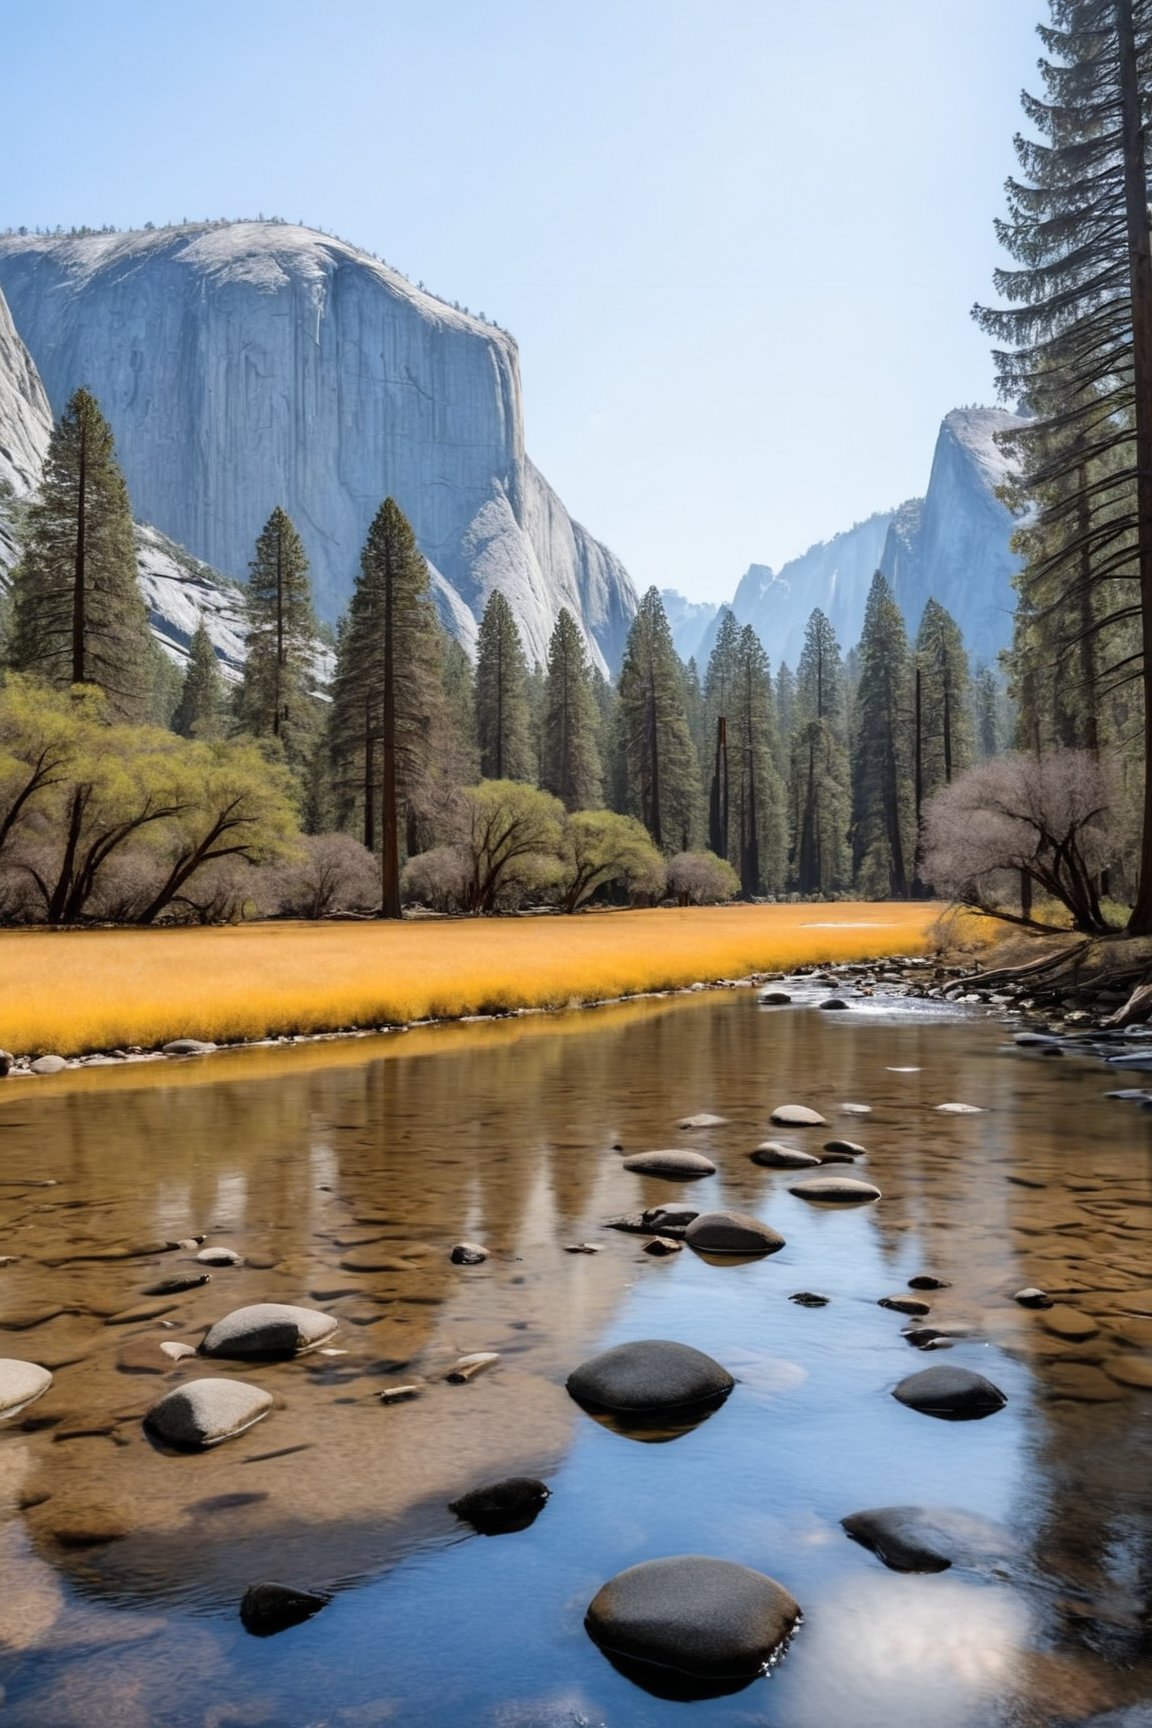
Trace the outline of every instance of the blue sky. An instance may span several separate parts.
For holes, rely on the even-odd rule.
[[[200,0],[188,7],[129,0],[0,0],[4,71],[4,162],[0,225],[117,224],[272,212],[319,225],[370,248],[440,293],[500,320],[520,341],[529,450],[574,514],[623,558],[637,581],[725,599],[750,561],[774,564],[925,487],[938,420],[952,405],[995,399],[987,342],[967,316],[973,300],[988,296],[1021,86],[1036,87],[1038,0],[568,0]]]

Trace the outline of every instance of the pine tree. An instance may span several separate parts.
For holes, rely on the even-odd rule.
[[[476,729],[482,777],[489,779],[533,781],[535,776],[528,683],[528,669],[520,634],[507,599],[495,589],[485,608],[478,632],[475,689]]]
[[[768,657],[755,631],[747,625],[740,632],[736,649],[735,676],[730,701],[730,748],[732,753],[730,861],[737,867],[745,899],[782,886],[786,845],[784,788],[777,769],[776,719]]]
[[[860,673],[852,751],[852,826],[854,875],[865,893],[907,898],[913,854],[913,810],[910,737],[910,657],[904,622],[887,579],[877,570],[869,592],[860,647]]]
[[[670,852],[690,847],[697,790],[697,765],[685,711],[682,666],[677,656],[658,589],[652,586],[642,598],[627,639],[619,681],[619,732],[626,772],[629,813],[639,816],[659,849]]]
[[[787,663],[781,663],[778,669],[775,682],[776,725],[777,739],[777,769],[782,779],[787,780],[795,712],[795,677]]]
[[[1026,725],[1030,717],[1041,737],[1042,689],[1062,675],[1047,626],[1054,621],[1073,652],[1082,631],[1102,637],[1128,617],[1138,629],[1132,659],[1122,652],[1111,665],[1111,678],[1140,680],[1144,804],[1139,879],[1129,929],[1132,934],[1152,934],[1152,244],[1150,240],[1147,153],[1148,88],[1152,87],[1152,14],[1145,0],[1050,0],[1051,24],[1040,28],[1045,99],[1023,96],[1024,112],[1040,138],[1015,140],[1022,178],[1008,181],[1008,219],[997,224],[998,237],[1018,267],[996,272],[996,287],[1009,306],[975,309],[982,326],[1007,347],[995,355],[1002,393],[1026,402],[1034,417],[1011,440],[1020,466],[1018,496],[1035,504],[1034,551],[1024,582],[1025,628],[1017,637],[1015,688]],[[1071,635],[1047,611],[1054,604],[1065,611]]]
[[[339,635],[330,720],[330,737],[341,818],[346,824],[359,812],[365,846],[375,848],[379,821],[383,917],[401,916],[399,877],[402,832],[413,850],[418,816],[434,791],[445,732],[445,702],[442,684],[442,632],[429,595],[428,565],[417,547],[411,526],[392,498],[387,498],[374,517],[361,558],[361,566],[347,617]]]
[[[560,798],[568,811],[597,808],[602,800],[602,771],[597,741],[598,715],[584,640],[576,621],[566,609],[561,610],[550,641],[547,666],[544,732],[541,762],[541,783],[544,789]]]
[[[242,726],[255,737],[280,739],[289,764],[300,765],[309,754],[320,721],[313,693],[316,625],[304,547],[288,514],[278,506],[272,513],[258,539],[246,590],[247,653],[238,700],[238,715]]]
[[[740,628],[731,609],[723,608],[705,678],[704,699],[712,773],[709,788],[708,813],[708,847],[716,856],[728,859],[730,846],[731,762],[729,747],[729,714],[736,686]]]
[[[914,668],[919,696],[918,723],[915,727],[916,752],[917,822],[922,804],[973,762],[972,729],[972,691],[968,660],[960,629],[951,614],[934,599],[928,599],[916,640]]]
[[[224,700],[223,684],[214,647],[202,619],[191,640],[189,656],[178,704],[172,719],[172,729],[183,737],[212,740],[220,735]]]
[[[800,893],[828,895],[848,885],[849,774],[843,700],[843,669],[839,646],[829,621],[818,608],[810,615],[796,675],[789,771],[790,855],[794,881]]]
[[[77,390],[51,434],[40,495],[29,508],[21,561],[13,573],[13,616],[9,663],[61,689],[84,683],[103,690],[113,716],[131,721],[146,719],[151,707],[154,665],[147,611],[138,587],[133,525],[128,493],[116,458],[112,433],[94,397],[85,389]]]
[[[443,640],[442,680],[448,722],[461,760],[459,774],[460,784],[469,784],[478,777],[478,753],[475,734],[475,684],[473,668],[466,651],[453,637],[445,636]]]
[[[998,755],[1003,747],[1000,722],[1000,691],[995,672],[987,665],[978,665],[973,676],[973,707],[975,752],[979,759],[986,760]]]

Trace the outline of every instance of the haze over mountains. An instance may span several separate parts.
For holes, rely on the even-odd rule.
[[[320,614],[334,622],[349,597],[366,528],[383,494],[393,492],[413,521],[445,626],[471,651],[480,614],[494,587],[507,594],[532,661],[541,661],[561,605],[581,622],[597,665],[615,671],[636,605],[635,589],[619,560],[572,519],[525,454],[517,349],[508,334],[427,294],[368,254],[316,232],[276,221],[67,236],[0,235],[0,581],[16,556],[15,517],[40,476],[52,419],[80,383],[93,389],[112,424],[137,518],[141,581],[158,638],[180,659],[202,617],[228,675],[237,676],[245,653],[242,578],[257,534],[274,504],[282,501],[306,538]],[[775,664],[797,662],[807,617],[819,605],[846,648],[858,640],[869,583],[878,567],[891,578],[911,631],[932,594],[957,617],[974,658],[990,662],[1010,638],[1015,558],[1009,546],[1013,520],[993,492],[1008,470],[993,435],[1019,422],[996,409],[966,408],[948,413],[941,427],[925,496],[876,515],[810,548],[776,572],[753,562],[729,602],[739,621],[755,627]],[[677,649],[707,662],[720,606],[665,593]]]

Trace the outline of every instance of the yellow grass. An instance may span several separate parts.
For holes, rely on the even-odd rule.
[[[0,1047],[22,1054],[51,1050],[69,1054],[134,1045],[154,1047],[180,1035],[229,1042],[292,1032],[317,1032],[530,1007],[559,1007],[810,962],[827,963],[925,951],[939,906],[831,904],[641,911],[564,917],[376,924],[267,924],[215,929],[0,933]]]

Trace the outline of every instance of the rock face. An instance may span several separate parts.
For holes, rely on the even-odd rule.
[[[367,527],[384,494],[391,493],[413,522],[445,623],[468,648],[489,593],[499,587],[512,604],[531,660],[543,660],[552,626],[562,605],[582,622],[596,663],[616,664],[637,600],[620,562],[572,519],[525,454],[517,348],[509,335],[412,286],[402,275],[351,245],[288,223],[247,222],[75,237],[0,237],[0,284],[57,413],[80,382],[93,389],[113,427],[136,513],[218,570],[241,576],[272,502],[280,501],[297,522],[307,545],[319,611],[333,621],[348,601]]]
[[[587,1361],[571,1373],[566,1383],[569,1393],[578,1403],[621,1413],[682,1409],[725,1398],[735,1385],[732,1375],[712,1358],[690,1346],[666,1340],[643,1340],[614,1347]]]
[[[0,590],[6,573],[16,560],[16,548],[13,504],[27,497],[38,481],[51,429],[51,413],[46,392],[34,365],[15,328],[5,299],[0,293]]]
[[[600,1648],[631,1661],[668,1668],[709,1680],[754,1678],[784,1645],[800,1616],[800,1608],[787,1590],[768,1576],[732,1562],[698,1556],[680,1556],[641,1563],[617,1575],[602,1587],[588,1608],[585,1624],[591,1637]]]

